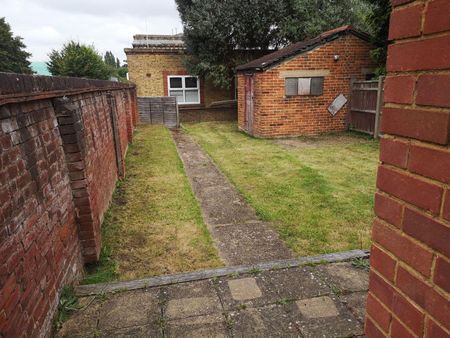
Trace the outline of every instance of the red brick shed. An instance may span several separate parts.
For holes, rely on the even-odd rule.
[[[238,95],[238,124],[240,129],[258,137],[280,137],[306,135],[342,131],[347,128],[348,103],[334,115],[327,110],[335,99],[342,94],[349,101],[352,80],[364,80],[371,76],[375,66],[370,57],[370,50],[374,48],[369,41],[369,36],[349,26],[344,26],[323,33],[316,38],[296,43],[243,65],[237,67]]]

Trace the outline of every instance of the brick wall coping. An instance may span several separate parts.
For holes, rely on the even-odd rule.
[[[133,83],[123,83],[111,81],[79,78],[71,77],[49,76],[28,75],[11,73],[0,73],[0,106],[9,103],[29,101],[64,96],[68,96],[97,91],[105,91],[136,88]]]

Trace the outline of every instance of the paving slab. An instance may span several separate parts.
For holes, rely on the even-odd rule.
[[[64,324],[62,328],[58,332],[56,335],[57,338],[78,338],[90,336],[94,336],[97,331],[97,327],[99,316],[99,311],[103,304],[93,296],[90,297],[84,297],[79,300],[80,309],[74,313],[72,315]]]
[[[367,291],[362,292],[356,292],[340,296],[338,297],[341,301],[353,314],[361,323],[364,323],[365,317],[365,312],[367,297]]]
[[[263,273],[274,287],[280,298],[289,300],[311,298],[329,294],[332,292],[330,287],[316,275],[314,267],[305,266],[307,267],[300,267],[278,270],[274,270]]]
[[[257,263],[261,261],[270,261],[280,259],[287,257],[291,257],[291,253],[280,240],[277,233],[266,223],[258,221],[252,222],[221,225],[214,225],[210,226],[212,236],[216,244],[221,255],[226,262],[239,265]]]
[[[189,317],[214,314],[222,312],[222,307],[218,296],[211,281],[208,280],[202,281],[178,284],[166,287],[163,291],[164,304],[163,309],[164,313],[164,317],[170,320],[175,319],[180,319]]]
[[[330,297],[326,296],[317,297],[308,299],[304,299],[296,301],[296,304],[302,316],[308,319],[335,317],[339,315],[339,313],[333,301]]]
[[[209,315],[185,318],[183,319],[168,321],[165,325],[165,333],[166,337],[213,337],[215,338],[230,337],[225,316],[221,314],[212,314],[214,315]]]
[[[98,332],[96,336],[92,336],[90,337],[111,338],[150,338],[163,337],[163,333],[161,325],[157,323],[153,323],[155,324],[133,327],[126,328],[114,330],[102,331]]]
[[[216,281],[215,286],[223,307],[226,311],[237,310],[252,307],[258,307],[275,303],[280,299],[274,287],[265,276],[258,274],[253,275],[231,276],[221,278]],[[241,293],[245,287],[251,291],[251,295],[245,296]]]
[[[90,296],[82,297],[80,303],[84,309],[74,313],[57,334],[57,337],[239,337],[352,337],[363,335],[364,308],[367,291],[350,291],[364,288],[364,282],[356,287],[349,287],[347,279],[342,277],[342,269],[349,272],[350,276],[358,275],[363,282],[368,272],[357,269],[350,264],[332,263],[318,266],[274,267],[270,270],[235,273],[224,276],[185,282],[175,282],[170,285],[163,285],[113,293],[99,293],[96,298]],[[348,291],[341,292],[337,286]]]
[[[193,141],[191,137],[181,130],[173,130],[172,135],[195,195],[200,205],[204,219],[209,229],[223,261],[228,265],[250,264],[294,257],[292,251],[288,249],[269,223],[263,222],[258,218],[255,211],[245,200],[197,143]]]
[[[232,298],[239,301],[259,298],[262,297],[262,293],[256,282],[256,279],[252,277],[245,278],[233,280],[228,280],[228,286],[230,290]]]
[[[356,268],[349,262],[342,262],[344,263],[328,264],[324,264],[317,267],[316,271],[316,275],[329,285],[330,285],[333,290],[338,293],[343,293],[363,291],[368,290],[368,273],[364,269]]]
[[[289,312],[284,309],[282,305],[275,304],[257,308],[250,308],[232,312],[229,315],[231,329],[234,337],[300,337],[300,332],[295,322],[295,318]]]
[[[205,279],[196,281],[183,283],[175,283],[171,285],[162,288],[162,298],[165,303],[167,300],[176,299],[196,297],[217,297],[214,287],[214,283],[209,279]]]
[[[303,337],[307,338],[326,337],[351,337],[363,335],[363,325],[357,319],[339,300],[337,296],[324,296],[317,299],[301,300],[291,304],[292,311],[297,319],[296,322],[299,327]],[[307,302],[307,306],[303,305]]]
[[[184,318],[194,316],[207,315],[216,312],[220,312],[221,309],[220,304],[215,298],[209,297],[192,297],[190,298],[185,298],[169,300],[166,311],[166,315],[168,319]]]
[[[159,298],[160,296],[160,289],[156,288],[127,292],[119,293],[109,298],[103,303],[99,313],[98,330],[105,331],[133,327],[149,325],[160,321],[162,317]]]

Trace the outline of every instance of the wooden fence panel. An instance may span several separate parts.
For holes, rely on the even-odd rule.
[[[139,118],[141,123],[148,124],[163,124],[169,128],[175,128],[179,127],[179,115],[177,102],[175,97],[137,97],[138,103]]]
[[[379,137],[379,123],[382,115],[383,89],[384,79],[382,76],[379,80],[369,81],[358,81],[352,83],[352,88],[349,126],[350,130],[358,131],[372,135],[375,137]]]

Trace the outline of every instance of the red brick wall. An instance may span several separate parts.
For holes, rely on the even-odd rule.
[[[389,47],[387,68],[389,73],[385,85],[385,105],[381,128],[384,135],[382,140],[375,203],[376,218],[374,222],[369,295],[367,307],[366,337],[450,337],[450,110],[450,0],[418,1],[394,0],[389,37],[394,43]]]
[[[275,137],[305,135],[346,130],[347,124],[348,104],[333,117],[327,110],[328,107],[338,95],[342,93],[349,99],[350,95],[350,83],[352,79],[364,80],[365,76],[362,72],[363,69],[375,67],[368,53],[374,47],[353,35],[347,35],[292,59],[264,72],[258,72],[254,74],[254,135],[261,137]],[[305,96],[285,97],[285,81],[279,72],[296,70],[329,70],[330,74],[325,76],[324,87],[324,94],[320,96]],[[238,118],[239,128],[245,129],[245,86],[244,74],[240,73],[238,77]],[[336,63],[333,58],[336,54],[341,57]]]
[[[111,112],[111,105],[106,94],[95,92],[72,96],[69,105],[75,105],[71,109],[82,116],[80,127],[83,131],[78,138],[84,146],[79,152],[66,154],[69,164],[69,170],[72,177],[72,186],[74,190],[74,197],[77,214],[77,219],[80,229],[80,237],[82,244],[82,249],[85,262],[93,262],[98,259],[101,245],[100,226],[103,219],[103,215],[109,204],[118,174],[116,161],[115,144],[112,127]],[[118,118],[120,150],[123,157],[126,151],[128,143],[128,126],[127,121],[131,115],[125,104],[123,91],[115,91],[110,93],[114,99],[116,113]],[[121,169],[125,170],[122,162]]]
[[[82,277],[83,263],[97,258],[100,241],[100,220],[108,205],[117,177],[117,168],[113,143],[110,110],[105,96],[110,92],[118,100],[117,111],[123,154],[128,143],[128,121],[132,122],[133,104],[133,87],[95,81],[35,77],[0,74],[0,298],[0,337],[38,337],[48,332],[62,286],[75,282]],[[128,101],[122,100],[124,92],[131,97]],[[86,234],[83,225],[89,229]],[[96,254],[90,255],[89,250]]]

